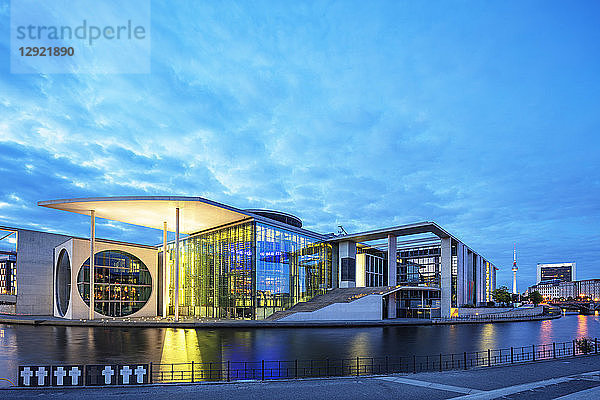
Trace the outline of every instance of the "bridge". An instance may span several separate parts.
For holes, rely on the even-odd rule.
[[[565,310],[575,311],[576,310],[585,315],[591,315],[595,314],[595,311],[600,311],[600,302],[586,301],[555,301],[547,303]]]

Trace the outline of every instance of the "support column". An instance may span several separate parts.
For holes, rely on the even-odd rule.
[[[166,220],[163,224],[163,260],[162,265],[163,269],[162,278],[163,281],[162,286],[162,316],[167,318],[168,302],[168,286],[169,282],[168,275],[169,268],[168,268],[167,245],[167,224]]]
[[[456,306],[459,307],[465,304],[464,299],[465,286],[464,277],[465,277],[464,270],[464,261],[465,263],[464,255],[464,251],[465,247],[463,243],[457,241],[457,275],[456,302]]]
[[[388,301],[387,318],[389,319],[393,319],[397,317],[396,312],[396,299],[399,292],[393,292],[395,293],[391,293],[388,297]]]
[[[179,258],[179,208],[176,208],[176,229],[175,252],[175,274],[174,278],[175,282],[175,295],[174,293],[175,301],[175,321],[178,321],[179,317],[179,265],[180,267]]]
[[[474,286],[473,267],[473,253],[467,249],[466,260],[466,266],[465,264],[466,272],[466,304],[473,304],[474,290],[475,290]]]
[[[94,319],[95,299],[95,265],[94,258],[95,236],[95,210],[91,210],[90,214],[91,218],[90,225],[90,261],[89,266],[90,274],[89,279],[90,277],[89,310],[89,314],[88,319],[92,320]]]
[[[452,255],[451,242],[451,238],[442,238],[441,241],[441,280],[441,317],[449,317],[451,309],[451,261]]]
[[[397,284],[397,241],[396,236],[392,235],[388,235],[388,268],[387,266],[388,273],[388,277],[387,281],[389,286],[396,286]]]
[[[477,282],[478,280],[477,289],[477,305],[478,305],[486,301],[485,298],[485,276],[483,266],[483,260],[482,258],[478,253],[477,258]]]

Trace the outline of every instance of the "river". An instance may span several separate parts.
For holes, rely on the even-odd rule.
[[[158,328],[99,328],[15,325],[0,324],[0,377],[15,377],[18,365],[150,362],[156,363],[243,361],[343,358],[419,355],[429,355],[467,352],[568,341],[578,337],[600,337],[600,320],[599,316],[567,315],[559,319],[542,321],[401,327],[259,329],[188,329]]]

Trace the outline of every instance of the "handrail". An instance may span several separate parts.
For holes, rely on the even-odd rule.
[[[213,381],[225,381],[291,379],[323,377],[376,375],[396,373],[410,373],[464,369],[476,367],[488,367],[592,354],[598,354],[598,338],[581,338],[566,342],[552,343],[478,351],[446,354],[369,357],[358,357],[350,359],[276,360],[198,362],[163,364],[151,363],[152,383],[167,383]]]

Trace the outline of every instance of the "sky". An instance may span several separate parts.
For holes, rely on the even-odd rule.
[[[518,247],[519,291],[535,283],[536,263],[575,261],[578,279],[600,278],[600,111],[600,3],[596,1],[419,1],[173,2],[151,2],[151,66],[149,74],[11,74],[9,56],[10,2],[0,1],[0,224],[84,236],[88,236],[89,222],[86,217],[36,206],[38,201],[61,198],[130,195],[174,195],[199,196],[241,208],[268,208],[292,213],[303,219],[305,228],[323,233],[336,232],[338,224],[352,232],[422,221],[435,221],[499,267],[497,284],[511,287],[513,244]],[[161,232],[99,219],[97,236],[153,244],[161,242]]]

